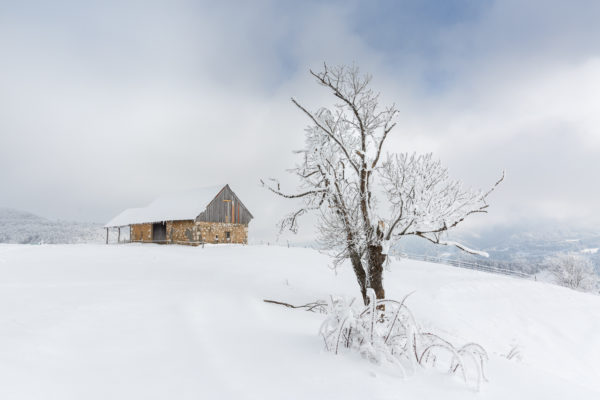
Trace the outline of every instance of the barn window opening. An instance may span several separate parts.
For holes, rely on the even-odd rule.
[[[219,240],[218,234],[216,235],[215,236],[215,241],[218,242]]]
[[[229,241],[230,241],[231,237],[230,232],[228,231],[226,231],[226,240]]]

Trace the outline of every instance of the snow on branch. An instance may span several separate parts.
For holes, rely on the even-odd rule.
[[[485,252],[486,251],[481,251],[470,248],[458,242],[454,241],[439,240],[439,241],[434,242],[434,243],[447,246],[454,246],[468,253],[481,256],[487,258],[489,258],[489,253]]]
[[[301,193],[295,194],[286,194],[280,191],[279,188],[279,184],[277,184],[278,189],[276,189],[268,185],[262,180],[260,180],[261,184],[269,190],[274,193],[282,197],[293,199],[291,198],[300,198],[317,194],[325,192],[325,190],[312,190]]]
[[[420,155],[403,153],[393,156],[388,156],[380,171],[383,187],[389,201],[392,218],[388,220],[386,225],[388,229],[385,235],[387,239],[398,239],[403,236],[412,235],[424,238],[436,244],[455,246],[469,253],[487,256],[485,252],[478,251],[456,242],[443,240],[442,235],[458,225],[470,215],[477,213],[486,213],[488,207],[487,198],[504,179],[504,174],[488,191],[464,189],[459,181],[450,179],[447,169],[430,154]]]

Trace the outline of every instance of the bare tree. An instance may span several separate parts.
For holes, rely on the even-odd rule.
[[[581,255],[575,254],[568,254],[562,253],[547,259],[546,263],[548,270],[554,278],[557,284],[573,289],[585,291],[590,291],[594,289],[598,281],[598,277],[594,270],[592,262],[587,258]]]
[[[322,107],[313,112],[292,98],[292,103],[308,117],[310,124],[306,129],[306,146],[297,152],[303,159],[291,170],[301,181],[298,193],[284,193],[275,179],[268,184],[261,182],[276,194],[286,198],[302,199],[304,205],[281,220],[281,228],[296,232],[298,218],[309,211],[319,214],[320,242],[333,253],[336,265],[346,259],[351,261],[364,302],[368,303],[367,288],[373,288],[378,299],[385,298],[382,275],[390,244],[407,235],[414,235],[442,245],[453,245],[467,252],[482,254],[458,243],[443,240],[443,235],[473,213],[485,213],[488,206],[486,199],[490,192],[499,184],[503,177],[489,191],[465,190],[458,181],[450,180],[447,170],[430,155],[384,154],[384,145],[390,133],[396,125],[394,121],[398,111],[395,105],[383,108],[379,106],[379,94],[370,90],[371,75],[360,75],[358,67],[341,66],[330,68],[325,64],[322,72],[309,71],[318,83],[332,93],[338,103],[331,109]]]

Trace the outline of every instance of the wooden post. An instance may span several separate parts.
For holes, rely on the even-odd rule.
[[[109,229],[107,226],[106,231],[106,244],[108,244],[109,234]]]
[[[120,243],[120,227],[118,227],[118,243]]]

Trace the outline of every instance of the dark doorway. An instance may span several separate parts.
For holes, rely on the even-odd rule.
[[[165,242],[166,240],[166,224],[164,223],[154,223],[152,229],[152,240],[156,242]]]

